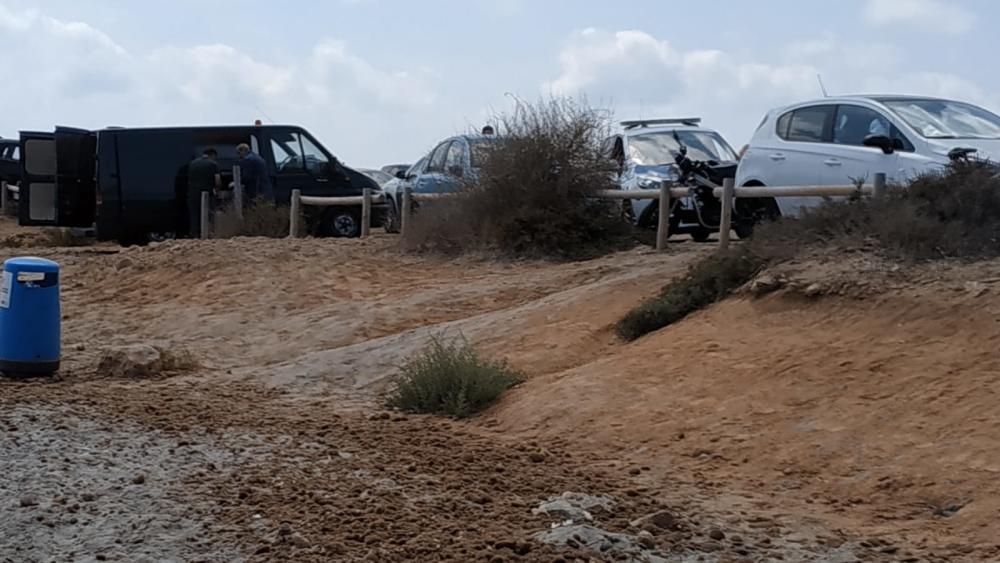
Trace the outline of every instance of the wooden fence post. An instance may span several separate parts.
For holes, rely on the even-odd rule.
[[[243,212],[243,207],[244,193],[241,174],[241,167],[238,165],[234,165],[232,170],[233,174],[233,181],[234,185],[233,190],[233,204],[236,210],[237,217],[242,221],[244,217]]]
[[[887,193],[887,175],[884,173],[876,173],[874,177],[873,196],[876,199],[882,199],[886,197]]]
[[[200,226],[200,239],[206,239],[210,238],[210,217],[211,193],[204,189],[201,193]]]
[[[719,246],[720,250],[724,251],[728,249],[730,244],[732,214],[734,202],[735,182],[734,178],[725,178],[723,182],[723,191],[720,227],[719,236]]]
[[[301,191],[297,189],[292,190],[290,210],[290,231],[289,235],[291,238],[295,238],[299,237],[301,217]]]
[[[670,182],[665,181],[661,182],[659,202],[656,247],[656,251],[666,251],[667,243],[669,236],[669,224],[671,204],[670,186]]]
[[[5,180],[0,183],[0,210],[5,216],[9,210],[9,193],[8,184]]]
[[[361,226],[361,238],[366,238],[370,236],[370,232],[372,209],[372,188],[364,188],[363,190]]]
[[[400,233],[405,236],[409,224],[411,220],[412,206],[412,188],[408,186],[404,188],[402,199],[401,220],[401,226]]]

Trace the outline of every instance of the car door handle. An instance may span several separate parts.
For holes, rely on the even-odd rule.
[[[782,153],[771,153],[770,158],[774,161],[782,161],[786,158],[784,154]]]
[[[829,166],[841,166],[842,164],[841,160],[831,158],[824,161],[824,165],[825,164]]]
[[[320,178],[316,178],[316,182],[325,183],[330,181],[328,180],[330,179],[326,178],[318,177]]]

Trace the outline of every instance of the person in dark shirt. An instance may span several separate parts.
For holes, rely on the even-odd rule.
[[[221,186],[221,177],[219,167],[217,163],[217,151],[212,148],[208,148],[203,151],[202,156],[192,161],[188,167],[188,199],[189,233],[192,238],[196,238],[200,236],[201,199],[204,192],[210,193],[209,202],[213,201],[213,192]]]
[[[274,202],[274,196],[270,176],[268,172],[265,160],[251,149],[248,144],[241,144],[236,148],[240,158],[240,164],[242,182],[245,187],[243,202],[245,207],[251,205],[258,197],[270,202]]]

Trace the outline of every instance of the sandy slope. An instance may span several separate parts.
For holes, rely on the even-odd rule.
[[[506,433],[537,437],[575,434],[581,449],[620,454],[632,463],[651,465],[650,482],[666,482],[678,473],[692,476],[697,485],[714,483],[771,513],[814,518],[852,532],[900,537],[941,550],[976,548],[983,558],[997,558],[1000,456],[996,446],[1000,422],[1000,360],[996,354],[1000,343],[1000,263],[971,266],[921,268],[898,274],[891,292],[859,300],[830,297],[811,300],[796,295],[730,301],[583,366],[535,379],[519,390],[495,413],[496,423]]]
[[[144,248],[6,248],[6,253],[55,257],[63,266],[65,365],[63,378],[49,385],[0,383],[0,422],[15,428],[0,443],[13,471],[26,472],[76,432],[96,428],[106,449],[97,463],[120,467],[106,476],[54,459],[38,465],[40,491],[27,480],[0,482],[0,501],[14,506],[25,493],[43,497],[2,531],[28,542],[45,540],[28,524],[39,510],[61,511],[57,499],[81,493],[65,485],[103,490],[109,502],[93,507],[93,518],[129,528],[129,509],[162,512],[168,535],[194,542],[167,557],[219,557],[234,550],[250,560],[425,560],[429,552],[454,561],[516,557],[530,533],[548,525],[529,513],[533,503],[569,490],[619,496],[623,506],[606,524],[623,531],[629,520],[665,506],[682,518],[685,531],[659,532],[655,540],[676,555],[702,554],[709,561],[848,561],[852,560],[983,561],[998,559],[997,410],[1000,264],[897,267],[863,255],[788,265],[783,274],[843,295],[810,300],[790,294],[727,302],[629,346],[614,339],[611,324],[710,247],[679,243],[665,256],[639,250],[578,264],[502,263],[468,258],[454,261],[399,255],[390,237],[362,241],[252,240],[165,243]],[[400,362],[441,332],[464,335],[487,354],[507,357],[532,377],[493,411],[471,424],[450,425],[429,419],[369,420]],[[94,370],[103,347],[155,341],[191,348],[205,369],[165,381],[114,382]],[[129,550],[68,515],[51,529],[77,538],[71,548],[128,559]],[[121,498],[142,467],[154,478],[133,506]],[[553,561],[555,552],[532,543],[526,560]],[[192,508],[187,518],[207,523],[203,530],[176,516],[177,501]],[[308,546],[291,544],[282,523],[308,539]],[[151,453],[145,462],[136,455],[132,440],[146,441]],[[196,451],[217,452],[229,465],[205,461]],[[172,451],[183,463],[164,463],[158,455]],[[61,548],[32,555],[72,556]],[[713,539],[713,528],[726,529],[725,539]],[[70,408],[65,423],[52,417]]]

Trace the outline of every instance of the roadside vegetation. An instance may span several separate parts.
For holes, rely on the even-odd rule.
[[[425,350],[402,366],[402,373],[388,399],[388,406],[407,412],[426,414],[441,414],[458,418],[465,418],[480,412],[494,403],[508,390],[523,380],[522,375],[505,362],[485,359],[462,337],[449,341],[437,335]]]
[[[689,315],[725,298],[750,281],[767,266],[789,260],[810,251],[827,248],[875,251],[899,261],[943,259],[980,259],[1000,257],[1000,177],[994,165],[983,162],[961,162],[940,173],[926,175],[905,186],[894,186],[883,200],[855,196],[838,202],[829,201],[804,213],[800,218],[782,220],[759,226],[753,239],[724,254],[712,256],[692,266],[687,274],[665,286],[660,294],[627,314],[617,325],[617,332],[624,340],[633,340],[677,322]]]
[[[592,197],[597,191],[614,188],[611,162],[601,153],[601,143],[611,130],[610,116],[583,103],[564,98],[554,98],[531,104],[521,103],[512,114],[497,117],[497,142],[477,156],[479,177],[466,179],[458,197],[422,205],[414,215],[402,242],[405,250],[446,254],[474,252],[513,257],[564,259],[587,259],[625,248],[635,243],[631,227],[622,217],[621,204]]]
[[[250,237],[284,238],[288,236],[290,227],[290,210],[288,205],[278,205],[262,198],[258,198],[245,208],[241,219],[234,205],[229,205],[215,215],[214,234],[215,238]]]

